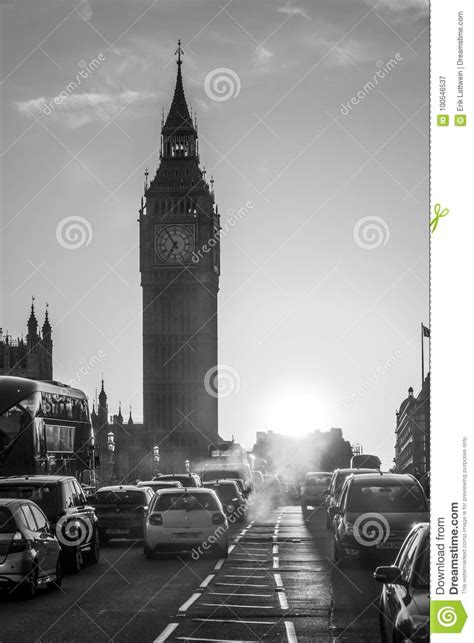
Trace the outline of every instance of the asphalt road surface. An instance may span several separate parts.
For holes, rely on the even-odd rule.
[[[381,587],[372,580],[372,570],[355,563],[340,570],[333,562],[332,534],[326,529],[323,510],[316,512],[305,524],[299,506],[287,506],[276,509],[245,524],[241,523],[231,528],[231,552],[227,560],[204,556],[195,561],[189,554],[161,556],[153,561],[145,560],[141,543],[117,541],[102,549],[99,565],[86,567],[78,574],[65,576],[60,592],[39,591],[34,601],[22,601],[4,596],[0,596],[0,643],[134,642],[189,641],[231,641],[243,643],[253,641],[369,643],[380,641],[377,603]]]

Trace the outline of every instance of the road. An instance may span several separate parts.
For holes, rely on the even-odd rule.
[[[0,600],[0,643],[65,643],[79,641],[95,642],[230,641],[347,642],[380,642],[377,605],[380,588],[372,579],[372,570],[354,565],[340,570],[332,561],[332,534],[326,530],[323,511],[318,511],[304,524],[299,506],[278,507],[266,516],[231,528],[231,551],[228,560],[217,560],[206,556],[194,561],[190,555],[162,556],[153,561],[145,560],[140,543],[115,542],[102,549],[100,564],[83,569],[79,574],[65,576],[62,591],[52,593],[43,589],[33,601],[25,602],[2,596]]]

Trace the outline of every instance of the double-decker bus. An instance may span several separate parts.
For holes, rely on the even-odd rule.
[[[45,474],[72,475],[81,481],[95,479],[94,436],[90,418],[87,396],[82,391],[57,382],[38,381],[18,377],[0,376],[0,476]]]
[[[233,441],[224,441],[214,444],[210,444],[208,447],[208,454],[211,459],[215,461],[242,463],[249,464],[247,450],[240,444]]]

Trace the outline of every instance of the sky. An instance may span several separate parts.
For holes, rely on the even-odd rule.
[[[244,207],[245,211],[222,238],[219,304],[219,365],[228,384],[219,401],[219,433],[252,446],[256,431],[272,430],[297,435],[341,426],[346,438],[381,456],[384,467],[392,466],[396,412],[411,385],[418,391],[421,384],[420,323],[429,321],[428,147],[428,3],[423,0],[226,0],[14,0],[1,0],[1,326],[15,337],[24,333],[32,295],[41,322],[47,301],[53,330],[55,379],[74,382],[93,398],[104,372],[110,412],[131,406],[137,419],[142,413],[141,291],[138,268],[138,213],[146,166],[153,176],[158,163],[161,111],[169,108],[175,83],[177,39],[182,38],[184,90],[199,126],[201,164],[213,176],[222,225]]]

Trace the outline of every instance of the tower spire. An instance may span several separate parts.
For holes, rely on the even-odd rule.
[[[181,39],[178,42],[178,48],[175,53],[177,56],[177,63],[178,67],[175,90],[171,106],[167,117],[163,127],[163,134],[167,136],[176,133],[187,133],[195,135],[195,131],[185,97],[182,76],[182,60],[181,58],[184,53],[181,47]]]

